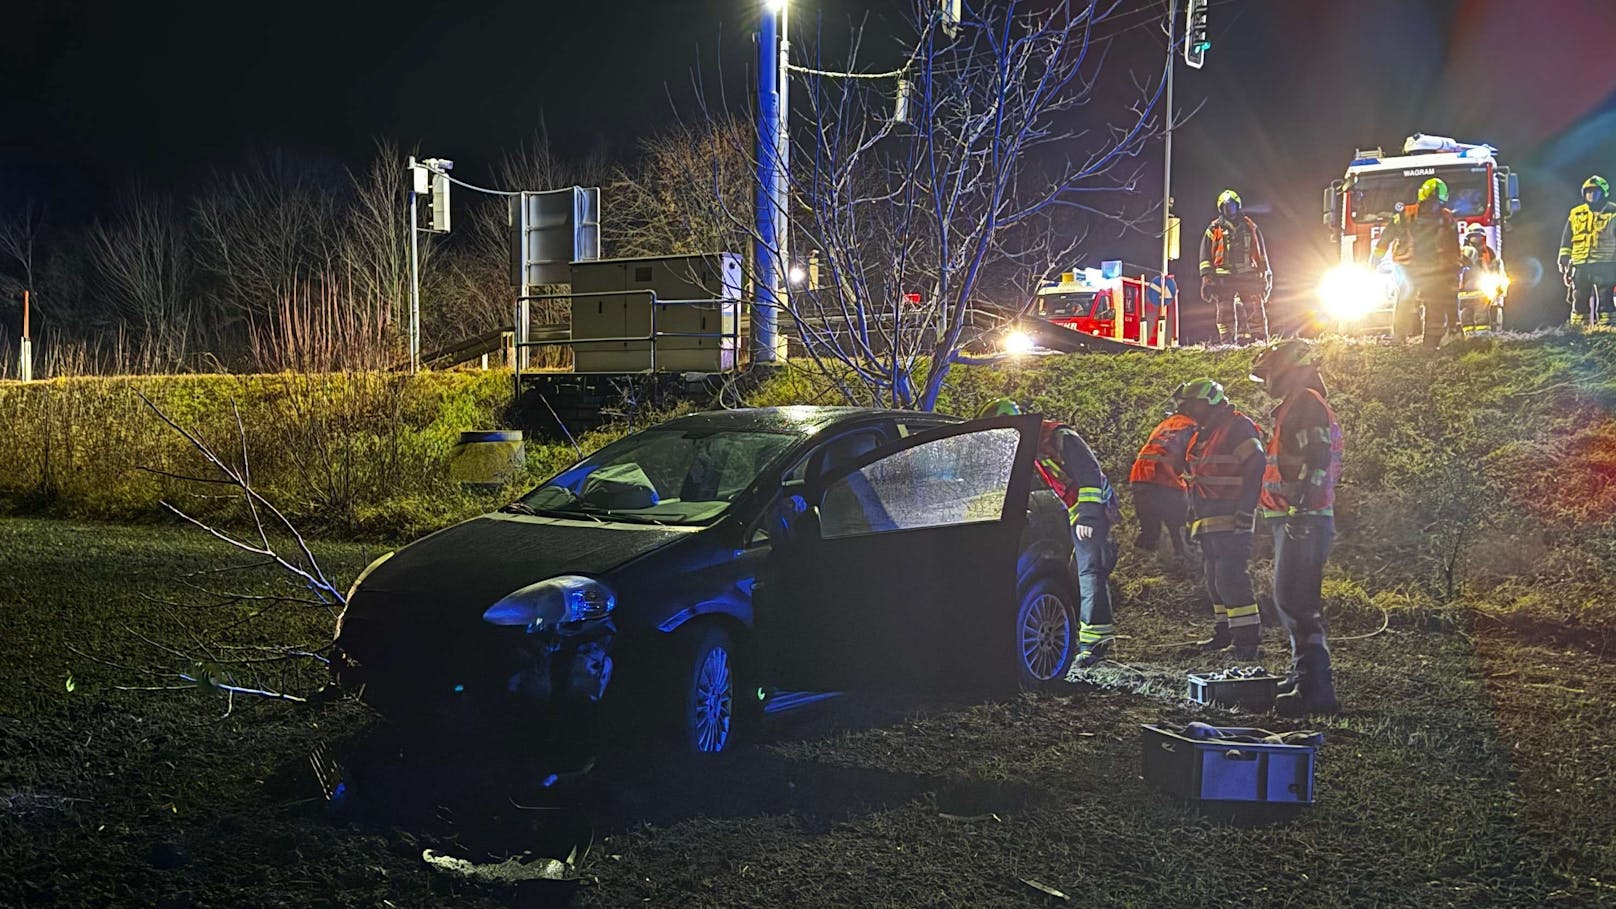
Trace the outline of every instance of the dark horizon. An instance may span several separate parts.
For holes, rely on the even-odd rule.
[[[511,4],[474,13],[431,2],[270,7],[254,17],[187,2],[161,16],[117,4],[24,0],[12,14],[13,32],[30,38],[0,64],[11,91],[0,98],[0,167],[13,178],[0,185],[0,208],[42,199],[58,222],[84,220],[106,210],[111,197],[132,184],[187,194],[212,172],[236,167],[253,154],[277,151],[316,165],[361,167],[381,137],[458,161],[457,173],[475,182],[486,176],[499,156],[544,129],[558,153],[577,158],[599,149],[619,159],[633,155],[636,140],[691,110],[695,74],[739,106],[753,59],[751,32],[761,11],[759,0],[650,0],[550,8]],[[1197,112],[1175,139],[1174,188],[1186,246],[1175,272],[1193,271],[1194,246],[1220,189],[1239,188],[1271,238],[1281,298],[1310,292],[1326,245],[1318,220],[1319,190],[1341,172],[1357,144],[1395,146],[1414,131],[1494,144],[1522,177],[1524,204],[1506,259],[1552,261],[1560,224],[1587,173],[1616,173],[1616,69],[1603,64],[1616,42],[1616,20],[1603,0],[1560,0],[1553,16],[1525,0],[1371,0],[1345,7],[1221,0],[1211,8],[1212,47],[1205,70],[1178,70],[1178,108]],[[905,3],[818,0],[794,6],[797,51],[808,58],[819,44],[808,24],[840,37],[850,21],[868,15],[867,60],[896,54],[892,33]],[[1160,68],[1160,36],[1136,28],[1111,64],[1146,75]],[[1117,241],[1096,238],[1092,257],[1154,263],[1157,240],[1135,234]],[[1160,146],[1145,168],[1140,193],[1160,195]],[[1125,12],[1144,23],[1165,7],[1161,0],[1140,0]],[[1553,309],[1558,290],[1543,284],[1529,293],[1538,307]]]

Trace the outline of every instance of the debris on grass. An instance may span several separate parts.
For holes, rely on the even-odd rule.
[[[1021,878],[1020,881],[1024,884],[1049,896],[1064,901],[1069,901],[1069,896],[1063,892],[1033,879]]]
[[[550,858],[540,858],[527,861],[514,857],[495,863],[476,863],[450,855],[435,852],[430,848],[423,850],[422,859],[435,870],[478,883],[501,885],[513,885],[530,881],[547,881],[575,883],[579,880],[576,869],[571,862]]]

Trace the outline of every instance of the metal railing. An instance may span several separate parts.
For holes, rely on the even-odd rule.
[[[737,367],[741,349],[741,316],[743,301],[727,299],[660,299],[650,288],[609,291],[523,295],[517,298],[514,320],[515,332],[513,365],[518,381],[529,365],[527,351],[532,349],[566,345],[576,351],[579,346],[636,343],[648,344],[648,368],[643,370],[624,370],[624,374],[652,374],[658,372],[658,342],[667,339],[705,339],[730,340]],[[642,296],[647,298],[648,330],[645,334],[611,337],[573,338],[569,330],[568,337],[531,340],[531,303],[537,301],[606,298],[619,299]],[[662,331],[657,328],[658,307],[671,305],[710,306],[718,311],[720,326],[719,331]],[[726,321],[725,307],[733,307],[733,315],[728,316],[729,331],[722,329]]]

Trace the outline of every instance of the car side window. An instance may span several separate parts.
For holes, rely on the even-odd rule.
[[[958,524],[998,521],[1002,515],[1021,434],[1012,427],[977,431],[941,438],[885,457],[832,482],[825,490],[820,510],[821,534],[826,539]]]
[[[750,543],[757,546],[765,542],[779,542],[788,537],[797,520],[809,508],[804,496],[804,484],[810,476],[818,476],[848,463],[894,438],[908,434],[900,427],[895,437],[891,424],[879,424],[861,427],[829,437],[803,455],[782,477],[785,488],[765,510],[759,525],[751,535]]]

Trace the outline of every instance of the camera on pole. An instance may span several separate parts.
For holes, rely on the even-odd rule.
[[[1189,67],[1198,69],[1203,66],[1206,54],[1211,45],[1207,28],[1208,0],[1187,0],[1187,26],[1184,49],[1185,62]]]

